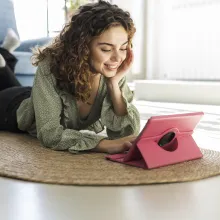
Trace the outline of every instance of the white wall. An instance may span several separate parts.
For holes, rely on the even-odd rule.
[[[181,76],[186,79],[220,79],[220,24],[220,0],[148,0],[147,21],[148,28],[147,33],[147,77],[151,79],[181,79]]]
[[[47,30],[46,25],[46,1],[44,0],[40,0],[36,1],[32,0],[14,0],[14,4],[16,21],[19,33],[21,40],[23,40],[45,36],[46,36],[47,32],[45,31]]]
[[[14,0],[14,4],[16,21],[19,33],[21,40],[23,40],[43,37],[47,36],[47,1],[45,0]],[[64,2],[63,0],[59,1],[55,0],[48,0],[49,8],[49,15],[48,13],[49,19],[49,30],[52,32],[52,31],[56,31],[61,29],[63,24],[64,24],[64,12],[63,10]],[[50,33],[50,35],[53,35],[53,33]]]

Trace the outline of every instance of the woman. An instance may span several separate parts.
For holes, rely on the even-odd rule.
[[[128,150],[134,140],[139,132],[140,126],[140,120],[138,111],[131,102],[133,97],[132,93],[127,86],[125,77],[131,66],[133,59],[133,53],[131,49],[131,43],[135,30],[134,24],[129,14],[116,6],[100,0],[98,3],[89,4],[81,6],[61,32],[59,36],[49,45],[43,48],[35,48],[33,58],[33,64],[38,66],[35,77],[33,88],[17,86],[13,87],[1,89],[0,100],[1,103],[6,103],[7,107],[4,111],[4,117],[1,121],[1,129],[16,132],[28,132],[29,134],[38,138],[43,146],[56,150],[68,150],[73,153],[88,150],[97,152],[114,153],[122,152]],[[97,135],[103,130],[105,126],[108,137]]]

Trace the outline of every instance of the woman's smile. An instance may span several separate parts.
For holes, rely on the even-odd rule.
[[[114,65],[116,64],[113,65],[109,64],[104,64],[108,70],[113,70],[111,71],[117,70],[120,65],[118,64]]]

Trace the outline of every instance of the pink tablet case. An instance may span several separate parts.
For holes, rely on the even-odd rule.
[[[169,115],[159,116],[154,116],[150,118],[130,149],[127,153],[117,154],[111,155],[107,155],[106,158],[113,161],[122,163],[147,169],[151,169],[181,162],[191,160],[202,158],[202,154],[199,148],[194,140],[192,136],[194,129],[204,114],[203,112],[197,112],[191,113]],[[169,132],[174,132],[175,136],[171,141],[163,146],[162,147],[158,145],[159,140]]]

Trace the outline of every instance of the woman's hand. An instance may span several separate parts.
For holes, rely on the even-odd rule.
[[[130,47],[128,47],[127,52],[127,57],[121,65],[115,76],[108,78],[107,83],[108,93],[110,94],[113,105],[113,107],[114,111],[117,116],[125,116],[127,113],[127,109],[126,104],[123,98],[121,89],[119,86],[119,82],[128,72],[133,62],[133,53]]]
[[[112,77],[108,79],[108,83],[112,84],[116,84],[116,83],[118,84],[121,79],[128,73],[133,63],[134,57],[133,52],[130,46],[128,46],[127,51],[127,56],[126,58],[121,65],[118,70],[115,76]]]
[[[132,145],[132,144],[136,138],[136,136],[132,135],[113,140],[103,140],[98,144],[96,148],[92,149],[92,151],[97,152],[99,152],[111,154],[122,153],[128,150],[129,150]]]

